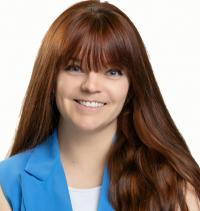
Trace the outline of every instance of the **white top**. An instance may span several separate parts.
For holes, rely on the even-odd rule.
[[[69,192],[72,205],[72,207],[73,211],[97,211],[99,199],[101,186],[97,186],[97,187],[86,189],[82,189],[74,188],[69,186]]]

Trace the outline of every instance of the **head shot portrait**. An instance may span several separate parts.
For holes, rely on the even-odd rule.
[[[21,109],[20,116],[13,142],[7,157],[0,162],[0,203],[5,211],[34,211],[39,210],[58,211],[161,211],[195,211],[200,210],[200,167],[191,152],[185,138],[179,130],[165,102],[142,37],[133,20],[118,6],[108,1],[87,0],[74,3],[68,7],[55,18],[44,35],[37,53]]]

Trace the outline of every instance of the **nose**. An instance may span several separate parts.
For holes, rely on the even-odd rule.
[[[99,73],[93,72],[95,71],[90,71],[90,72],[86,74],[84,79],[81,84],[81,87],[82,91],[85,91],[93,93],[94,92],[99,92],[100,90],[100,85],[99,87],[100,82]]]

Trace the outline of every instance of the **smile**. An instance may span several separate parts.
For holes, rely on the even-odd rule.
[[[104,103],[96,101],[91,101],[79,100],[75,100],[76,102],[82,105],[87,107],[94,108],[102,107],[107,103]]]

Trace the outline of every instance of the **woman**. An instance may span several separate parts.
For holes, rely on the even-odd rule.
[[[169,211],[186,210],[195,211],[199,210],[200,188],[200,171],[199,167],[193,158],[183,138],[176,127],[165,105],[157,84],[142,40],[136,28],[127,16],[115,6],[106,2],[102,4],[98,1],[83,1],[72,6],[62,13],[54,22],[44,38],[35,63],[30,83],[26,95],[18,128],[13,146],[9,158],[0,163],[1,204],[4,210],[25,211],[46,210],[50,211],[57,210],[61,211],[68,210],[129,211],[138,210],[147,211]]]

